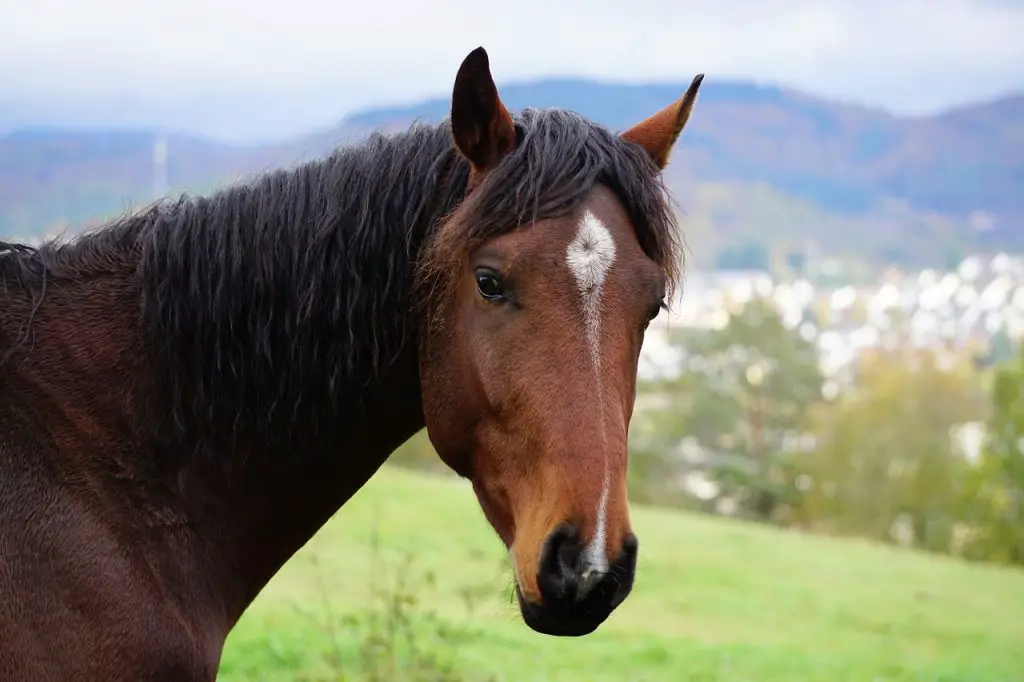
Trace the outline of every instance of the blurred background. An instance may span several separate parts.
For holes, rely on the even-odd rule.
[[[168,194],[211,192],[237,179],[314,157],[373,131],[444,118],[457,65],[472,48],[484,45],[506,106],[565,106],[620,131],[679,97],[695,73],[707,73],[698,103],[666,173],[688,246],[687,273],[678,300],[648,331],[631,434],[630,490],[641,550],[636,592],[596,634],[578,641],[543,638],[525,629],[510,598],[508,563],[467,487],[443,469],[422,432],[402,447],[389,464],[272,582],[228,639],[220,680],[320,680],[1024,680],[1024,355],[1024,4],[1018,0],[721,0],[717,2],[569,0],[378,2],[178,0],[0,0],[0,240],[34,242],[92,227]]]

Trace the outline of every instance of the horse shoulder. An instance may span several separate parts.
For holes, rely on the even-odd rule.
[[[14,444],[3,430],[3,411],[0,405],[0,623],[0,680],[169,680],[195,681],[216,679],[221,646],[215,636],[203,637],[198,623],[189,619],[161,592],[146,561],[102,521],[100,512],[47,477],[46,455]]]

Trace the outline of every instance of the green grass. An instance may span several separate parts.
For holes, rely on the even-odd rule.
[[[437,626],[425,616],[415,622],[416,642],[453,662],[461,679],[515,681],[813,681],[1024,681],[1024,572],[978,565],[850,540],[806,536],[743,523],[660,510],[634,508],[633,521],[640,540],[640,560],[634,593],[594,635],[579,639],[547,638],[525,628],[512,604],[504,552],[479,511],[469,486],[453,480],[385,468],[274,578],[228,638],[219,679],[227,681],[340,679],[328,661],[335,653],[350,670],[358,656],[359,636],[339,615],[365,612],[374,605],[367,586],[394,578],[399,552],[411,552],[413,573],[436,579],[403,588],[419,600],[410,608],[418,614],[434,612],[441,623],[463,629],[454,644],[436,636]],[[374,527],[382,539],[381,552],[374,551]],[[475,595],[476,606],[467,605],[466,594]]]

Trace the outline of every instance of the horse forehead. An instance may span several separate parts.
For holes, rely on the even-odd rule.
[[[618,249],[615,238],[606,224],[589,209],[584,209],[576,224],[575,231],[565,250],[565,260],[582,294],[587,295],[596,294],[603,285],[616,259]]]
[[[567,221],[565,236],[564,262],[582,288],[591,289],[596,285],[603,285],[611,279],[629,279],[637,275],[648,265],[646,257],[637,240],[633,225],[625,209],[612,192],[598,187]]]
[[[570,244],[574,242],[581,243],[596,247],[599,254],[608,252],[614,246],[613,264],[618,272],[627,274],[637,267],[643,268],[647,259],[639,244],[631,217],[617,195],[611,189],[599,184],[589,194],[570,219],[568,228]]]
[[[641,248],[628,213],[612,190],[598,186],[568,215],[544,220],[494,240],[516,265],[528,271],[540,272],[547,271],[546,277],[554,277],[559,283],[577,289],[591,291],[597,283],[607,296],[613,296],[612,289],[636,286],[647,278],[652,265]]]

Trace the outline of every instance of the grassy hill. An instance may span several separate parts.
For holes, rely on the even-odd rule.
[[[780,88],[714,80],[706,79],[699,104],[668,173],[668,182],[693,224],[687,226],[696,263],[710,265],[723,250],[757,243],[779,252],[810,249],[878,262],[940,265],[971,248],[1024,248],[1024,132],[1024,96],[1010,97],[924,118],[904,118]],[[47,129],[24,131],[0,138],[0,236],[37,234],[63,224],[72,229],[152,200],[152,131],[76,131]],[[240,147],[182,135],[170,137],[169,186],[174,190],[204,191],[242,176],[326,153],[332,146],[376,128],[401,129],[415,119],[438,122],[448,111],[447,95],[421,102],[354,113],[334,129],[268,146]],[[502,96],[511,108],[564,106],[620,130],[668,103],[683,91],[685,84],[632,85],[565,79],[503,85]]]
[[[440,623],[463,630],[455,645],[439,639],[437,623],[414,618],[415,642],[449,660],[466,680],[635,682],[672,681],[998,682],[1023,679],[1024,573],[913,553],[856,541],[805,536],[737,522],[652,509],[634,509],[634,525],[640,539],[640,563],[635,592],[597,632],[583,640],[539,637],[523,625],[508,598],[509,575],[504,553],[477,508],[469,486],[458,481],[384,468],[268,585],[228,639],[219,679],[229,682],[268,680],[338,680],[330,659],[339,655],[343,671],[358,666],[359,636],[347,618],[374,605],[368,586],[394,579],[404,551],[412,554],[411,576],[435,576],[390,593],[416,598],[415,613],[435,612]],[[382,545],[374,550],[374,527]]]

